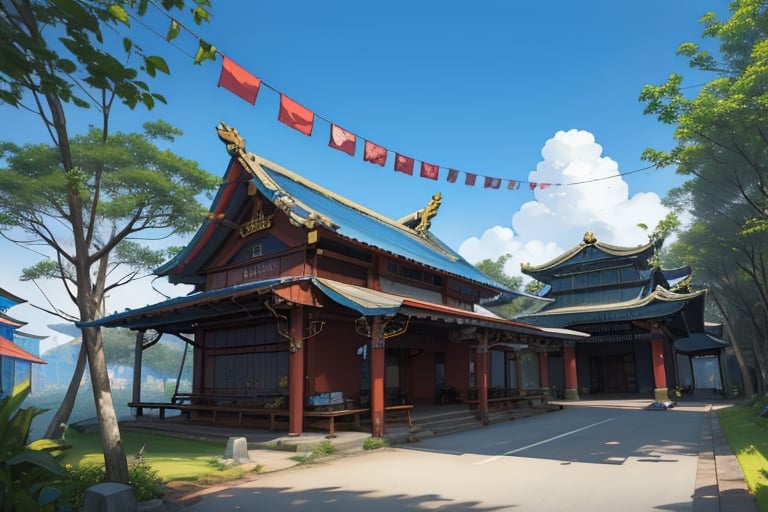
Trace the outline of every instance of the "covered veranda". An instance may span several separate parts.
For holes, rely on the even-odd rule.
[[[434,382],[425,378],[413,360],[440,352],[456,358],[455,366],[466,366],[455,378],[468,380],[472,369],[475,386],[465,386],[467,391],[473,391],[478,417],[487,422],[489,403],[489,352],[525,349],[535,352],[541,364],[540,388],[548,388],[547,356],[550,350],[560,350],[563,341],[584,338],[585,334],[567,330],[537,327],[503,319],[486,312],[468,311],[325,279],[309,277],[293,277],[264,280],[191,295],[112,315],[87,325],[92,326],[128,328],[137,331],[135,375],[141,376],[142,351],[152,346],[164,333],[178,336],[195,349],[193,392],[184,401],[171,399],[165,404],[149,404],[168,409],[214,413],[210,417],[215,421],[217,408],[242,420],[243,415],[263,415],[272,424],[281,418],[287,419],[289,434],[301,435],[308,420],[353,417],[356,422],[370,420],[372,436],[383,436],[387,415],[394,415],[413,407],[418,398],[434,394]],[[212,371],[204,362],[206,354],[216,350],[206,337],[207,327],[232,325],[242,329],[271,329],[276,333],[264,349],[286,358],[285,401],[276,407],[256,407],[244,400],[218,400],[222,388],[210,385],[206,375]],[[317,411],[307,407],[307,400],[327,380],[337,383],[356,398],[355,404],[337,410]],[[393,404],[384,390],[394,374],[387,362],[387,350],[395,347],[412,359],[410,369],[402,368],[400,373],[407,400]],[[141,404],[141,378],[135,378],[131,404]],[[357,370],[361,364],[366,368],[368,385],[366,390]],[[368,403],[361,399],[367,390]]]

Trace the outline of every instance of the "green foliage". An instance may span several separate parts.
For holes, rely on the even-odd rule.
[[[699,20],[703,27],[702,41],[684,42],[676,50],[698,74],[695,87],[684,85],[682,75],[672,74],[663,84],[643,86],[639,99],[645,103],[645,113],[675,127],[673,147],[669,150],[647,149],[642,157],[659,167],[676,166],[677,173],[689,178],[684,185],[670,192],[665,201],[688,225],[664,254],[665,260],[690,265],[696,272],[696,284],[710,288],[709,298],[716,300],[719,316],[731,328],[733,345],[755,370],[760,389],[768,387],[768,347],[764,341],[768,335],[768,275],[764,270],[768,264],[768,179],[768,139],[765,128],[768,124],[768,0],[739,0],[729,3],[730,18],[722,21],[713,13],[707,13]],[[700,75],[712,77],[702,85]]]
[[[130,39],[132,18],[143,17],[149,4],[145,1],[125,0],[114,2],[78,2],[67,0],[40,2],[29,0],[14,2],[1,2],[0,16],[3,20],[2,43],[0,47],[0,102],[18,107],[24,105],[26,92],[41,96],[50,95],[81,108],[96,107],[105,113],[116,99],[132,109],[141,104],[151,110],[157,101],[165,103],[163,96],[150,90],[141,73],[153,78],[158,72],[169,74],[170,70],[162,56],[148,54]],[[209,0],[197,0],[189,11],[191,19],[198,25],[210,21]],[[185,1],[161,2],[163,11],[184,10]],[[49,40],[46,35],[54,29],[49,27],[60,27],[58,41]],[[116,46],[108,45],[115,37],[120,43],[125,55],[116,54]],[[205,45],[204,55],[209,59],[210,45]],[[46,103],[44,98],[38,105]]]
[[[666,239],[680,228],[680,222],[676,214],[671,212],[665,218],[660,221],[652,232],[648,234],[649,242],[655,246],[654,254],[648,262],[653,267],[661,267],[661,249]],[[647,231],[649,226],[639,223],[638,227]]]
[[[58,275],[78,310],[79,321],[89,322],[102,316],[106,294],[127,283],[161,259],[161,253],[149,245],[137,246],[137,240],[161,240],[169,236],[191,232],[198,226],[204,210],[195,197],[214,188],[219,181],[192,163],[154,145],[152,140],[166,128],[169,138],[177,133],[159,124],[146,130],[144,134],[109,134],[109,123],[115,101],[133,109],[141,104],[150,109],[166,98],[151,89],[145,78],[171,71],[162,56],[149,54],[132,39],[131,22],[145,15],[150,8],[165,13],[187,6],[186,0],[164,0],[158,3],[145,0],[89,1],[57,0],[0,2],[0,105],[22,108],[38,116],[43,132],[48,134],[53,145],[0,146],[0,159],[9,166],[0,170],[0,222],[15,229],[0,231],[0,236],[39,253],[42,245],[60,268]],[[97,400],[97,415],[102,426],[104,457],[110,481],[125,482],[129,476],[114,409],[109,400]],[[99,329],[84,329],[83,341],[88,352],[94,396],[110,392]],[[94,108],[100,128],[75,138],[69,131],[66,112],[71,108]],[[209,20],[209,0],[194,0],[189,15],[198,25]],[[63,401],[56,416],[67,418],[73,405],[71,398]],[[212,57],[215,49],[201,42],[200,60]],[[60,310],[53,313],[68,317]]]
[[[103,465],[91,464],[86,464],[77,467],[67,466],[67,473],[66,478],[62,485],[65,490],[68,504],[72,506],[72,510],[82,510],[85,494],[88,488],[106,481],[106,473]],[[138,502],[144,502],[161,497],[164,489],[162,479],[158,477],[158,472],[143,460],[136,460],[129,465],[129,484],[135,497]]]
[[[369,437],[364,441],[363,446],[363,450],[372,450],[389,447],[388,441],[384,438],[376,437]]]
[[[0,399],[0,425],[4,425],[0,433],[0,510],[9,511],[44,510],[55,510],[55,503],[62,497],[62,492],[58,484],[65,473],[64,469],[46,448],[53,449],[60,445],[40,444],[33,446],[28,444],[29,431],[33,418],[45,411],[34,408],[19,408],[29,393],[28,388],[17,394]]]
[[[485,259],[475,264],[475,267],[498,283],[506,287],[511,290],[516,291],[520,289],[522,285],[522,278],[508,275],[503,268],[507,262],[512,256],[511,254],[505,254],[498,257],[495,261],[490,259]]]
[[[87,239],[91,254],[110,253],[110,268],[124,267],[136,271],[147,271],[155,268],[172,255],[162,248],[150,247],[145,240],[190,232],[199,226],[207,210],[197,199],[198,195],[212,191],[219,179],[199,168],[196,163],[182,158],[154,145],[155,140],[170,140],[182,133],[165,122],[145,123],[145,134],[115,133],[105,141],[102,131],[93,128],[87,135],[73,137],[70,146],[74,171],[62,173],[58,149],[43,145],[23,145],[4,144],[0,153],[9,166],[0,172],[0,208],[6,224],[24,230],[30,239],[48,243],[62,256],[61,261],[45,260],[24,270],[22,280],[61,277],[74,284],[78,279],[73,263],[78,256],[70,252],[70,242],[78,231],[73,219],[68,193],[72,190],[78,190],[82,200],[82,219],[95,218],[90,225],[95,235]],[[147,232],[141,244],[134,235],[139,232]],[[56,230],[47,226],[59,226]]]
[[[718,418],[723,431],[741,467],[745,480],[750,491],[754,495],[759,511],[768,510],[768,465],[768,419],[759,416],[753,406],[737,406],[723,409],[718,412]]]
[[[310,450],[303,454],[289,458],[301,464],[308,464],[313,462],[318,458],[330,455],[335,452],[335,448],[331,442],[326,440],[312,446]]]
[[[536,280],[534,280],[527,283],[524,289],[525,292],[534,295],[538,295],[541,290],[545,287],[545,284]]]

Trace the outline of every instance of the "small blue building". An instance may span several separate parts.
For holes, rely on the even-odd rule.
[[[7,310],[26,301],[0,288],[0,398],[14,394],[20,389],[31,387],[32,377],[32,364],[46,364],[43,360],[39,358],[39,337],[20,333],[16,330],[27,324],[7,315]]]

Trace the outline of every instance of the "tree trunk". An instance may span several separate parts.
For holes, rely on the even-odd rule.
[[[50,439],[59,439],[63,436],[66,425],[69,421],[74,406],[85,369],[87,358],[85,343],[81,342],[79,353],[74,372],[63,400],[50,422],[45,433],[45,438]]]
[[[716,293],[710,294],[722,316],[727,339],[728,339],[733,350],[741,373],[742,381],[744,388],[744,393],[748,399],[756,391],[753,383],[751,374],[745,360],[744,355],[739,345],[730,321],[730,316],[726,311],[723,305],[718,298]]]
[[[87,349],[89,366],[95,405],[99,424],[105,463],[107,481],[128,484],[129,476],[127,460],[121,439],[117,418],[112,399],[111,390],[104,351],[102,335],[100,328],[87,327],[83,329],[83,343]]]

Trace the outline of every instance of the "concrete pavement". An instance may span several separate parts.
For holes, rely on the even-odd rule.
[[[722,404],[707,407],[703,420],[700,440],[698,464],[692,512],[757,512],[757,507],[753,496],[749,493],[739,464],[720,428],[716,410],[728,405]],[[225,489],[229,486],[236,486],[240,482],[231,482],[226,484],[209,487],[186,486],[173,489],[163,500],[142,504],[144,510],[151,510],[157,512],[182,512],[186,509],[184,503],[193,503],[197,497]],[[284,470],[296,466],[298,462],[290,459],[298,452],[259,448],[248,450],[252,465],[260,465],[260,473]],[[346,453],[362,450],[362,444],[369,434],[357,432],[339,432],[337,438],[330,440],[337,448],[337,456],[342,456]],[[308,446],[324,440],[325,436],[319,433],[307,433],[298,438],[283,437],[271,440],[267,445],[304,443]],[[401,438],[401,433],[394,432],[392,437]]]

